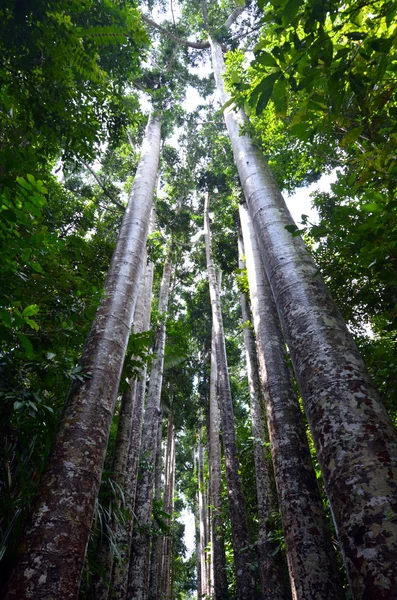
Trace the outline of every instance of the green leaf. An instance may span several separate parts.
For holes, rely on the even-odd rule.
[[[0,309],[0,319],[5,327],[10,328],[12,324],[11,315],[9,310],[5,309]]]
[[[23,317],[27,317],[32,316],[38,313],[40,309],[39,308],[39,307],[35,304],[27,306],[23,311],[22,314]]]
[[[295,18],[302,4],[301,0],[289,0],[285,6],[282,15],[282,22],[284,26],[290,25]]]
[[[260,114],[266,107],[269,101],[272,94],[274,84],[280,76],[282,74],[280,70],[269,75],[258,84],[254,89],[251,94],[251,98],[254,102],[257,97],[258,99],[256,110],[256,114]]]
[[[25,350],[25,352],[28,358],[33,358],[34,354],[33,349],[33,347],[30,341],[27,336],[23,334],[18,332],[17,335],[22,346]]]
[[[391,49],[393,45],[393,38],[381,38],[379,39],[374,39],[369,41],[368,44],[371,48],[377,52],[386,53],[388,53]]]
[[[225,111],[225,109],[232,105],[234,103],[234,99],[232,98],[228,99],[223,105],[220,110],[221,112]]]
[[[38,325],[37,322],[29,318],[25,318],[26,323],[33,329],[36,331],[40,330]]]
[[[38,262],[33,262],[32,264],[31,262],[31,266],[36,272],[40,273],[43,273],[43,270],[41,266]]]
[[[359,127],[354,128],[347,132],[341,141],[341,147],[345,147],[350,144],[355,142],[360,136],[362,133],[364,128],[363,126],[359,126]]]
[[[17,181],[20,186],[29,191],[32,191],[32,185],[31,185],[22,177],[17,177]]]
[[[270,53],[262,51],[256,58],[256,62],[264,66],[274,67],[278,67],[278,63],[275,59]]]
[[[285,117],[287,113],[288,101],[288,97],[286,91],[286,82],[285,78],[280,78],[275,82],[273,90],[273,94],[272,98],[274,103],[277,116]]]
[[[362,211],[367,212],[372,212],[377,213],[382,212],[382,207],[381,207],[377,204],[372,202],[368,202],[370,203],[362,204],[360,207]]]

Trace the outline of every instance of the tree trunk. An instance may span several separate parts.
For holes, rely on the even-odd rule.
[[[213,583],[215,600],[228,600],[228,586],[226,570],[226,562],[224,540],[224,535],[222,513],[222,489],[221,466],[220,427],[220,419],[218,403],[217,380],[217,369],[214,326],[212,332],[211,355],[210,386],[210,427],[207,435],[211,501],[212,508],[211,521],[211,531],[213,572],[214,574]]]
[[[104,288],[104,298],[98,310],[86,342],[80,364],[84,381],[74,380],[64,410],[59,430],[41,482],[31,521],[21,544],[18,564],[8,584],[8,599],[77,599],[88,538],[99,488],[108,439],[138,288],[149,224],[150,213],[159,160],[160,144],[160,121],[153,115],[149,120],[140,161]]]
[[[384,406],[369,377],[359,352],[312,259],[301,238],[295,237],[286,229],[293,221],[261,152],[248,136],[240,136],[240,126],[246,122],[245,113],[226,108],[224,113],[242,186],[260,247],[266,271],[283,325],[321,467],[354,597],[389,598],[397,586],[397,505],[395,500],[397,489],[397,435]],[[227,98],[223,85],[222,74],[224,67],[221,46],[212,41],[212,55],[217,86],[224,102]]]
[[[161,563],[162,538],[157,534],[152,540],[150,564],[149,589],[149,600],[157,600],[159,592],[159,566]],[[155,476],[155,487],[154,496],[156,501],[160,504],[162,492],[162,420],[160,416],[159,422],[156,457]]]
[[[133,514],[135,506],[135,497],[141,439],[147,368],[146,363],[138,380],[131,380],[127,393],[134,397],[134,401],[130,432],[130,439],[124,481],[126,506],[131,514],[131,519],[126,522],[125,527],[119,528],[116,534],[117,543],[120,554],[117,561],[113,561],[113,569],[111,577],[113,596],[121,600],[125,599],[127,590],[128,570],[133,522]],[[142,316],[140,308],[137,304],[137,318],[133,328],[135,333],[147,331],[150,326],[152,291],[154,265],[150,261],[146,267],[144,287],[144,311]]]
[[[277,542],[272,540],[271,533],[275,531],[271,524],[273,514],[278,508],[275,496],[273,466],[271,462],[266,456],[265,442],[267,441],[267,434],[262,390],[259,375],[259,368],[256,350],[255,338],[251,323],[251,313],[246,293],[240,292],[240,300],[244,330],[244,339],[246,355],[247,374],[250,394],[250,406],[252,429],[252,434],[254,441],[254,457],[258,505],[258,537],[257,550],[260,578],[263,598],[267,600],[282,600],[289,596],[284,581],[284,574],[283,565]],[[242,239],[239,234],[239,269],[245,269],[243,258],[244,252]]]
[[[198,473],[199,495],[199,525],[200,531],[201,559],[201,583],[202,595],[209,595],[208,567],[206,560],[205,549],[208,543],[207,522],[205,494],[204,463],[204,450],[202,441],[203,435],[203,418],[202,409],[200,406],[199,411],[199,428],[198,451]]]
[[[213,325],[215,333],[215,342],[218,376],[218,387],[221,417],[222,433],[225,456],[229,506],[232,529],[232,538],[238,596],[240,600],[244,600],[255,597],[255,588],[254,581],[248,566],[250,560],[248,530],[242,488],[239,473],[239,464],[235,436],[233,406],[230,388],[224,335],[219,292],[216,280],[214,264],[212,258],[208,210],[209,210],[209,194],[207,193],[205,202],[204,215],[204,227],[206,250],[207,269],[210,291]]]
[[[156,357],[153,361],[150,378],[145,411],[145,416],[142,433],[142,440],[140,456],[140,477],[137,482],[135,505],[136,525],[133,530],[132,537],[127,596],[129,600],[147,600],[149,583],[150,531],[152,512],[153,488],[155,471],[154,471],[158,425],[160,414],[160,400],[162,384],[166,328],[165,321],[168,305],[171,271],[171,251],[169,251],[164,267],[158,308],[161,318],[156,335],[154,350]]]
[[[240,212],[253,313],[253,320],[256,333],[261,372],[264,389],[270,439],[285,540],[293,597],[300,599],[312,597],[319,599],[340,598],[344,596],[338,574],[337,562],[325,516],[307,441],[304,425],[290,370],[286,362],[285,346],[272,294],[262,267],[255,236],[246,208],[240,205]]]
[[[119,486],[124,489],[127,462],[129,450],[136,386],[136,380],[131,380],[129,385],[122,394],[117,433],[113,457],[112,470],[112,476]],[[103,537],[98,559],[98,563],[101,567],[101,575],[95,578],[94,582],[95,596],[95,600],[107,600],[109,593],[112,576],[113,559],[114,559],[112,548],[107,537]],[[136,333],[144,331],[143,325],[145,318],[145,297],[146,251],[144,261],[145,267],[142,276],[139,290],[139,294],[134,313],[134,322],[133,331]],[[113,518],[114,512],[113,510],[111,523],[108,525],[114,533],[116,540],[118,537],[118,531],[122,525]],[[120,502],[118,501],[115,508],[120,508]]]
[[[171,566],[172,544],[172,526],[173,504],[175,477],[175,430],[173,422],[173,415],[170,411],[168,423],[167,442],[167,456],[165,476],[164,511],[171,516],[166,520],[170,531],[164,536],[163,553],[163,558],[161,578],[161,585],[162,597],[168,600],[171,598]]]

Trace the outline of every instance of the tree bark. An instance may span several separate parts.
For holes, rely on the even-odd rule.
[[[174,495],[175,473],[175,430],[173,422],[173,415],[170,411],[168,422],[167,443],[167,456],[165,476],[164,507],[164,511],[171,516],[166,520],[170,531],[164,536],[163,551],[163,557],[161,577],[161,589],[162,593],[161,597],[170,600],[172,587],[171,574],[172,538],[173,499]]]
[[[157,534],[152,540],[150,562],[149,587],[149,600],[155,600],[158,598],[159,590],[159,566],[161,563],[162,538]],[[154,496],[156,501],[160,504],[162,493],[162,420],[160,415],[157,442],[155,475],[155,483]]]
[[[271,534],[274,530],[271,524],[273,515],[278,509],[275,493],[273,465],[266,455],[265,443],[268,438],[267,434],[262,390],[260,380],[255,338],[251,322],[251,311],[246,293],[240,292],[240,300],[244,332],[247,372],[250,396],[250,406],[252,429],[252,435],[254,439],[254,457],[258,505],[258,535],[257,550],[260,578],[263,598],[267,600],[283,600],[289,596],[284,581],[284,570],[277,542],[272,540]],[[243,259],[244,251],[241,235],[239,235],[239,268],[244,270],[245,266]]]
[[[354,597],[390,598],[397,586],[397,502],[397,435],[384,406],[369,377],[360,354],[313,261],[301,238],[295,237],[286,229],[293,221],[262,154],[249,137],[240,135],[240,126],[247,121],[243,111],[235,112],[229,106],[224,113],[242,186],[260,247],[266,271],[283,325],[321,467]],[[215,77],[223,102],[227,100],[222,77],[224,66],[221,46],[212,40],[212,53]]]
[[[80,364],[84,381],[74,380],[65,407],[60,426],[41,483],[30,524],[21,544],[18,564],[9,580],[7,599],[73,599],[77,598],[88,538],[99,488],[108,439],[138,288],[149,224],[150,213],[159,160],[160,144],[160,120],[153,115],[149,121],[142,149],[140,161],[104,288],[104,299],[98,309],[84,349]]]
[[[253,314],[265,399],[272,454],[287,554],[293,598],[302,599],[313,597],[317,599],[344,598],[342,586],[339,580],[337,562],[325,516],[307,441],[304,425],[290,370],[286,362],[285,345],[272,294],[262,267],[255,235],[246,208],[240,204],[240,213]]]
[[[127,587],[128,569],[133,520],[132,516],[134,510],[136,485],[141,438],[147,367],[145,363],[138,380],[131,380],[130,384],[125,393],[133,399],[133,409],[130,422],[128,449],[125,464],[123,460],[124,474],[123,480],[126,500],[126,507],[131,514],[131,519],[127,521],[124,527],[118,527],[116,531],[116,539],[120,554],[117,561],[112,561],[111,588],[114,596],[121,600],[125,599]],[[135,313],[134,326],[134,333],[140,333],[148,330],[150,326],[153,274],[154,266],[150,261],[146,266],[141,298],[144,302],[138,302]]]
[[[230,388],[224,335],[219,290],[217,284],[212,256],[208,209],[209,211],[209,194],[207,193],[205,202],[204,215],[204,229],[206,249],[207,270],[209,282],[216,352],[221,420],[223,444],[225,455],[229,507],[232,529],[232,537],[238,597],[242,600],[255,597],[255,588],[254,581],[248,566],[250,560],[248,530],[241,481],[239,475],[239,464],[235,436],[233,406]]]
[[[222,489],[221,466],[220,425],[220,419],[218,403],[217,382],[217,369],[214,328],[212,326],[212,336],[210,360],[211,360],[210,379],[210,403],[209,416],[210,426],[207,436],[210,486],[210,499],[212,508],[211,515],[211,538],[213,571],[214,575],[213,580],[213,584],[215,600],[228,600],[229,596],[227,579],[222,512]]]
[[[206,510],[205,491],[204,466],[203,430],[203,418],[202,409],[200,406],[199,411],[199,428],[198,451],[198,473],[199,495],[199,525],[200,531],[201,559],[201,581],[202,595],[209,595],[208,565],[206,560],[205,549],[208,543],[207,520]]]
[[[133,530],[127,592],[128,600],[147,600],[149,583],[150,531],[152,511],[153,489],[154,482],[157,433],[160,414],[160,400],[162,384],[166,328],[165,321],[168,305],[171,271],[171,251],[169,251],[164,267],[158,308],[161,318],[156,335],[154,350],[156,357],[153,361],[150,378],[145,411],[145,417],[142,432],[142,440],[140,458],[140,477],[137,482],[135,505],[136,525]]]

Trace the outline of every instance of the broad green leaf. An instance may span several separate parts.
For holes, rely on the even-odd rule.
[[[11,315],[9,310],[5,309],[0,309],[0,319],[5,327],[10,328],[12,324]]]
[[[28,357],[29,358],[33,358],[34,354],[33,350],[33,346],[28,337],[24,334],[18,332],[17,335],[22,346],[25,350],[25,352]]]
[[[371,202],[370,203],[362,204],[360,207],[362,211],[367,212],[372,212],[377,213],[382,212],[382,207],[375,203]]]
[[[35,304],[27,306],[23,311],[22,314],[23,317],[27,317],[32,316],[38,313],[40,309],[39,308],[39,307]]]
[[[33,262],[32,264],[31,262],[31,266],[36,272],[40,273],[43,273],[43,269],[41,265],[37,262]]]
[[[284,8],[282,15],[282,22],[284,26],[290,25],[295,18],[302,4],[301,0],[288,0],[288,1]]]
[[[234,104],[234,100],[235,99],[231,98],[225,102],[222,106],[220,110],[222,112],[227,108],[232,105]]]
[[[279,78],[275,83],[273,89],[273,94],[272,98],[274,103],[277,116],[285,117],[287,113],[288,101],[288,97],[286,89],[286,82],[285,78]]]
[[[256,114],[260,114],[264,110],[268,103],[272,94],[274,84],[281,74],[281,71],[278,71],[269,75],[264,79],[256,86],[251,94],[251,98],[254,102],[257,97],[258,99],[256,110]]]
[[[29,318],[25,318],[26,323],[33,329],[36,331],[40,330],[38,325],[37,322]]]
[[[256,62],[264,66],[274,67],[278,67],[278,63],[275,59],[270,53],[262,51],[256,58]]]
[[[359,127],[354,128],[347,132],[341,141],[341,147],[345,147],[350,144],[353,143],[359,138],[363,131],[363,126],[359,126]]]
[[[23,177],[17,177],[17,181],[21,187],[22,187],[29,191],[32,191],[32,185],[27,182]]]

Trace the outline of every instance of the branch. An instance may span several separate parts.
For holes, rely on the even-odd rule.
[[[210,47],[210,42],[192,42],[184,39],[174,34],[154,21],[148,17],[142,14],[143,21],[155,28],[179,44],[196,49],[205,49]]]
[[[202,0],[202,14],[204,22],[204,26],[207,31],[208,31],[209,27],[209,20],[208,15],[207,4],[206,0]]]
[[[223,26],[224,27],[228,29],[230,28],[237,19],[241,13],[245,10],[245,6],[237,6],[232,13],[225,22]]]
[[[125,210],[125,206],[112,196],[111,194],[104,185],[99,177],[95,172],[86,162],[81,159],[80,160],[81,164],[89,171],[103,191],[108,198],[109,198],[111,202],[123,210]]]

